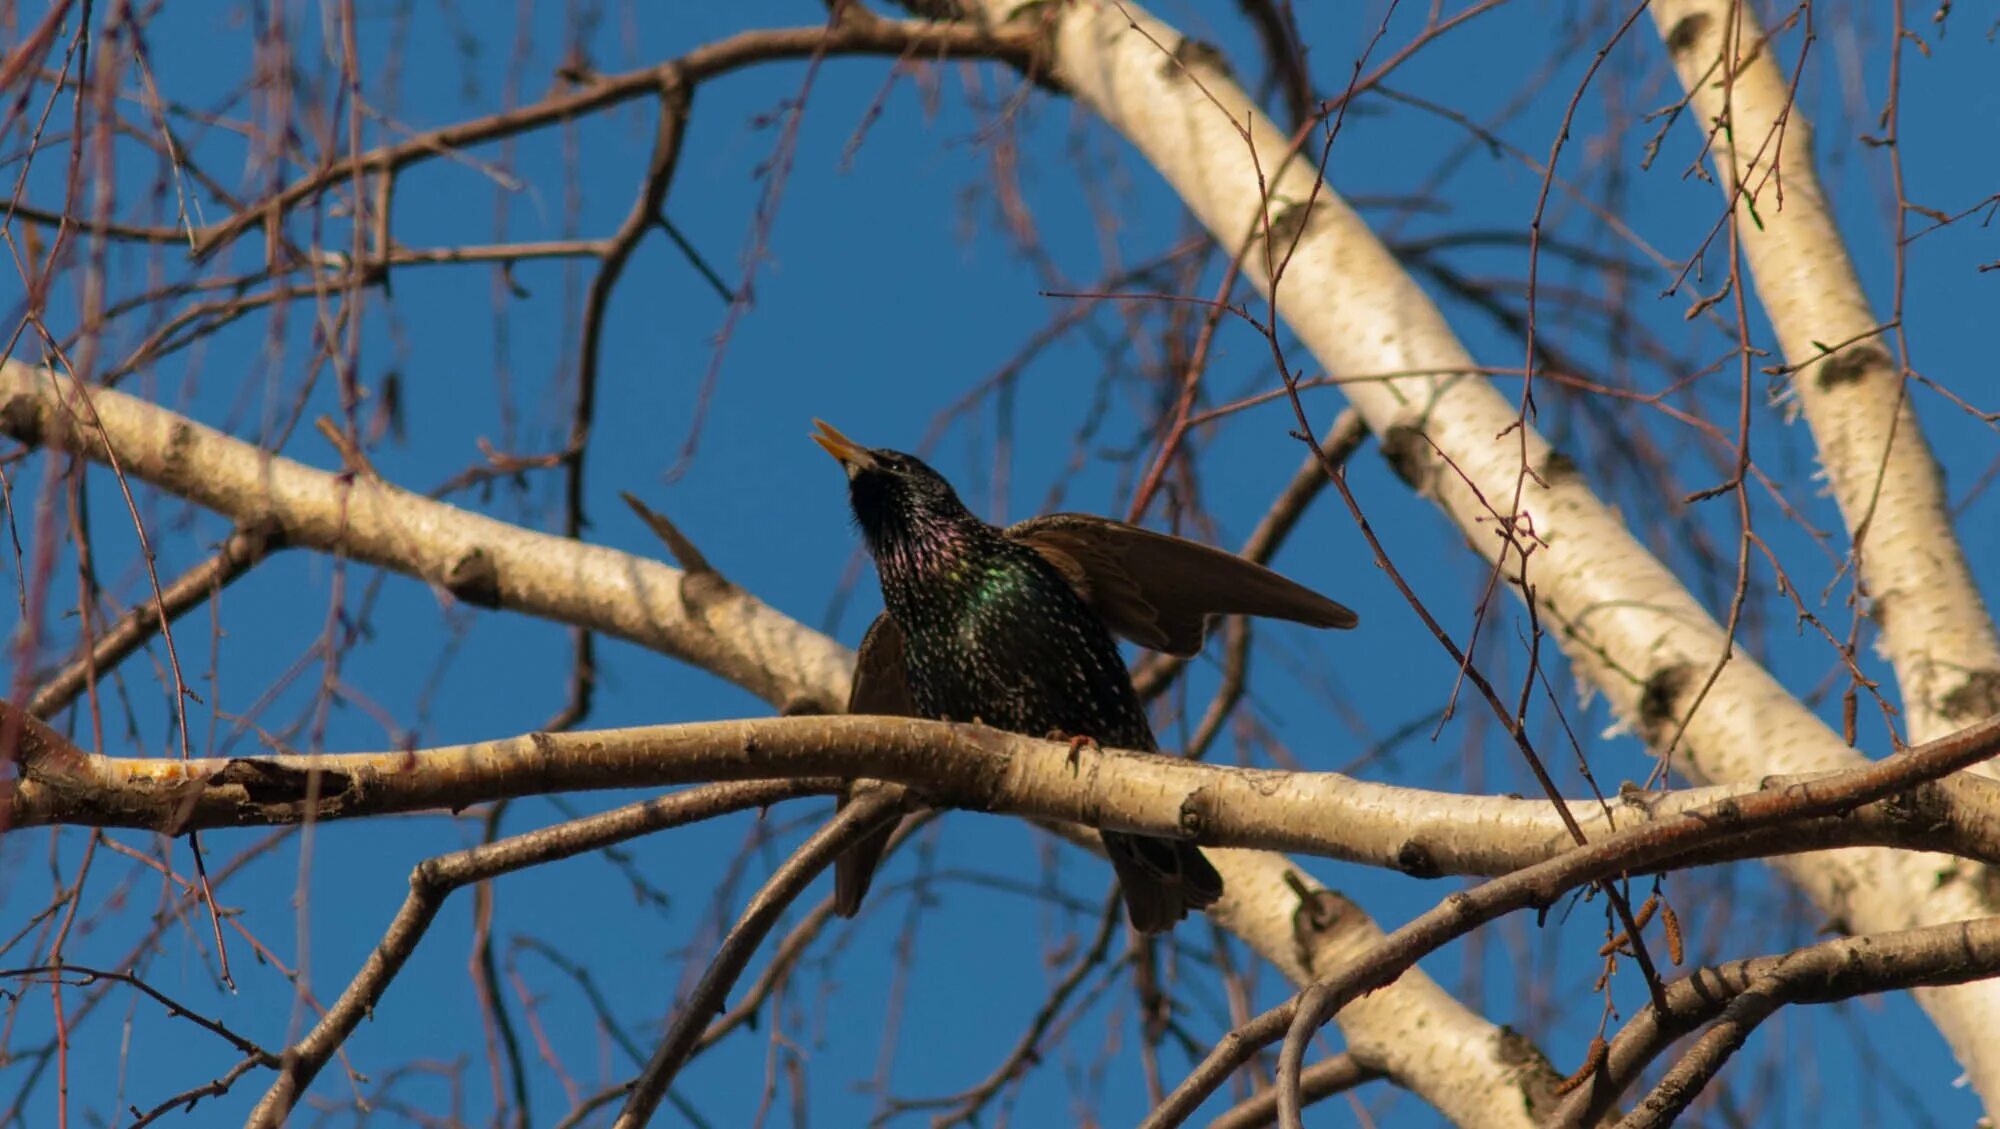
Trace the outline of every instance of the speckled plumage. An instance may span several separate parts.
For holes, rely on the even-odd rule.
[[[1203,546],[1087,515],[1055,515],[1002,530],[968,512],[944,478],[912,456],[860,447],[823,424],[816,440],[848,468],[852,509],[878,567],[886,609],[863,641],[849,712],[902,714],[985,724],[1030,736],[1088,737],[1107,747],[1154,751],[1154,736],[1113,637],[1113,631],[1183,655],[1199,649],[1207,615],[1220,612],[1275,615],[1321,626],[1352,626],[1352,612],[1247,561]],[[1222,879],[1196,846],[1183,841],[1105,832],[1104,846],[1119,875],[1132,924],[1143,932],[1158,932],[1221,897]],[[836,908],[854,913],[889,833],[884,831],[837,864]],[[1133,577],[1131,567],[1150,562],[1170,575]]]
[[[1107,746],[1147,750],[1155,748],[1148,723],[1111,635],[1054,567],[1032,549],[969,523],[920,553],[887,553],[878,559],[885,604],[904,636],[908,682],[916,709],[926,716],[958,721],[978,721],[1017,733],[1089,735]]]

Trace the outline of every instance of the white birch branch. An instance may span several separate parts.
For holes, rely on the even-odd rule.
[[[1650,7],[1720,175],[1717,184],[1737,211],[1738,237],[1748,260],[1760,305],[1768,316],[1790,367],[1789,386],[1798,399],[1853,543],[1883,653],[1897,674],[1910,742],[1923,742],[2000,710],[2000,639],[1967,563],[1938,466],[1910,403],[1914,387],[1903,378],[1866,297],[1815,172],[1812,127],[1792,97],[1791,83],[1748,5],[1730,0],[1661,0]]]
[[[0,801],[6,827],[57,825],[133,827],[174,835],[217,828],[355,819],[426,810],[453,810],[526,795],[738,781],[865,776],[909,785],[934,804],[1198,841],[1204,845],[1304,853],[1400,871],[1414,877],[1503,874],[1545,861],[1576,845],[1547,801],[1434,792],[1362,781],[1336,773],[1252,769],[1128,751],[1083,749],[979,726],[901,718],[851,717],[770,718],[547,733],[418,750],[178,759],[88,754],[25,713],[0,701],[0,733],[19,734],[19,747],[5,749],[20,775]],[[1673,860],[1678,867],[1854,844],[1929,845],[1981,860],[2000,860],[2000,784],[1962,773],[1836,816],[1741,835],[1721,827],[1705,849]],[[1631,791],[1610,805],[1569,801],[1592,838],[1757,793],[1810,784],[1813,775],[1657,793]]]
[[[1657,749],[1678,748],[1675,765],[1701,781],[1718,782],[1856,767],[1862,759],[1758,664],[1736,652],[1718,624],[1662,563],[1650,555],[1584,481],[1488,382],[1470,374],[1474,362],[1435,306],[1361,220],[1316,174],[1313,161],[1284,161],[1287,143],[1209,51],[1187,49],[1182,35],[1132,4],[1077,0],[1022,8],[1022,20],[1046,21],[1057,81],[1136,146],[1227,249],[1258,240],[1247,275],[1274,300],[1279,313],[1331,374],[1433,373],[1343,385],[1401,475],[1443,509],[1488,560],[1506,553],[1505,574],[1535,600],[1576,667]],[[1869,849],[1788,858],[1778,864],[1829,915],[1855,931],[1883,932],[1990,915],[1994,905],[1947,857]],[[1917,993],[1990,1109],[2000,1104],[2000,983],[1984,983]],[[986,18],[1002,22],[1018,7],[1004,0],[979,5]],[[1500,511],[1507,526],[1498,532],[1489,505]],[[1535,545],[1525,566],[1518,544]]]
[[[135,397],[94,387],[85,398],[71,381],[19,362],[0,361],[0,432],[25,442],[76,450],[102,463],[108,441],[126,473],[243,523],[272,523],[285,544],[339,555],[413,576],[471,604],[505,608],[626,639],[716,674],[785,709],[838,713],[845,701],[853,657],[846,649],[710,574],[690,573],[613,549],[531,531],[412,493],[364,472],[336,476],[270,453]]]

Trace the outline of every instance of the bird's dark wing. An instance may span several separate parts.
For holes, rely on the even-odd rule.
[[[889,716],[916,716],[906,676],[903,636],[895,621],[885,612],[875,619],[865,634],[858,650],[855,673],[846,709],[847,714]]]
[[[872,623],[860,645],[846,712],[850,714],[890,716],[915,716],[915,711],[906,676],[903,636],[897,624],[885,612]],[[854,917],[866,894],[874,872],[900,820],[892,820],[835,859],[835,911],[843,917]],[[848,797],[841,797],[840,806],[845,807]]]
[[[1113,631],[1143,646],[1181,656],[1194,655],[1201,647],[1209,614],[1241,614],[1278,618],[1325,628],[1352,628],[1358,620],[1353,611],[1240,556],[1188,540],[1091,515],[1062,513],[1031,519],[1007,528],[1006,535],[1033,547],[1060,570]]]

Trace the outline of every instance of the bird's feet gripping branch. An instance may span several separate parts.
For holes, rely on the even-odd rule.
[[[1045,738],[1052,741],[1067,741],[1069,745],[1067,764],[1073,773],[1079,768],[1082,751],[1087,748],[1093,751],[1102,752],[1102,747],[1095,738],[1087,735],[1068,735],[1059,730],[1051,730]]]

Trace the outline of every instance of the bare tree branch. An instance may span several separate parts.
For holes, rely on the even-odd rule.
[[[843,702],[852,658],[839,644],[777,613],[738,588],[703,583],[674,568],[615,551],[521,529],[392,486],[377,477],[347,477],[307,468],[132,397],[106,389],[62,389],[44,369],[0,361],[0,432],[23,442],[53,444],[101,459],[106,444],[117,450],[127,472],[242,523],[272,523],[287,545],[333,553],[410,575],[476,607],[501,607],[622,638],[709,670],[776,704],[815,703],[824,712],[837,712]],[[87,393],[97,415],[73,413],[66,397]],[[100,435],[83,419],[102,421]]]
[[[1679,1077],[1670,1072],[1635,1113],[1672,1120],[1756,1024],[1783,1005],[1833,1002],[1866,994],[1953,983],[2000,974],[2000,917],[1905,931],[1836,939],[1785,953],[1739,960],[1696,970],[1668,984],[1666,1012],[1648,1005],[1620,1029],[1600,1067],[1585,1084],[1570,1092],[1548,1122],[1550,1129],[1576,1129],[1599,1122],[1653,1060],[1702,1024],[1750,999],[1714,1040],[1688,1050]]]
[[[282,1125],[310,1082],[361,1021],[374,1010],[452,892],[464,886],[527,867],[566,858],[647,833],[732,812],[767,806],[785,799],[829,792],[838,782],[803,780],[786,782],[749,782],[692,789],[424,861],[411,872],[411,891],[383,937],[342,995],[308,1034],[283,1052],[279,1076],[254,1109],[247,1124],[260,1129]]]
[[[1301,1076],[1302,1104],[1309,1105],[1383,1077],[1381,1072],[1368,1066],[1350,1052],[1334,1055],[1305,1069]],[[1277,1092],[1274,1086],[1231,1108],[1209,1123],[1209,1129],[1263,1129],[1277,1122]]]
[[[327,166],[284,187],[280,192],[191,233],[175,228],[146,232],[87,225],[86,231],[172,242],[191,242],[198,256],[209,257],[247,231],[360,174],[391,173],[474,146],[577,118],[678,85],[692,85],[749,64],[819,55],[852,55],[992,58],[1033,71],[1036,37],[1018,30],[990,31],[975,26],[923,21],[883,20],[852,4],[846,17],[835,25],[752,30],[703,46],[677,59],[622,74],[599,76],[540,102],[481,118],[431,130]]]
[[[1734,834],[1805,816],[1847,810],[1916,783],[1956,771],[2000,753],[2000,716],[1876,764],[1776,790],[1731,798],[1657,824],[1615,832],[1539,864],[1515,871],[1451,898],[1397,930],[1356,959],[1319,978],[1296,997],[1233,1031],[1147,1121],[1148,1129],[1166,1129],[1183,1121],[1227,1071],[1256,1050],[1301,1029],[1314,1029],[1375,986],[1392,982],[1424,954],[1498,916],[1521,908],[1551,906],[1564,892],[1601,878],[1640,871],[1722,827]],[[1280,1067],[1280,1114],[1297,1120],[1301,1041],[1288,1039]]]
[[[171,622],[247,572],[281,544],[270,523],[257,523],[234,530],[213,557],[181,575],[163,589],[159,601],[130,609],[95,638],[89,652],[71,661],[39,687],[27,703],[28,712],[39,718],[48,718],[65,707],[91,683],[147,642],[167,622]]]
[[[763,885],[732,927],[690,997],[680,1002],[674,1023],[632,1086],[615,1124],[618,1129],[640,1129],[647,1124],[677,1073],[693,1054],[713,1017],[723,1012],[727,995],[780,915],[839,854],[903,812],[902,797],[875,790],[853,797],[838,815],[803,844]]]
[[[1396,869],[1416,877],[1503,873],[1559,856],[1573,845],[1565,825],[1540,801],[1447,794],[1371,783],[1338,774],[1251,769],[1120,750],[1083,749],[979,726],[899,718],[809,716],[549,733],[430,750],[167,760],[91,755],[0,701],[0,725],[18,722],[24,733],[8,818],[15,827],[54,823],[143,827],[175,834],[218,827],[348,819],[399,812],[462,808],[496,799],[568,791],[855,774],[911,784],[931,803],[1194,840],[1209,845],[1303,852]],[[1926,844],[1980,859],[2000,859],[2000,784],[1963,775],[1915,783],[1892,798],[1760,830],[1730,826],[1671,855],[1676,867],[1865,843]],[[1657,795],[1640,792],[1581,823],[1591,838],[1628,828],[1664,825],[1722,803],[1816,786],[1842,774],[1815,774]]]

